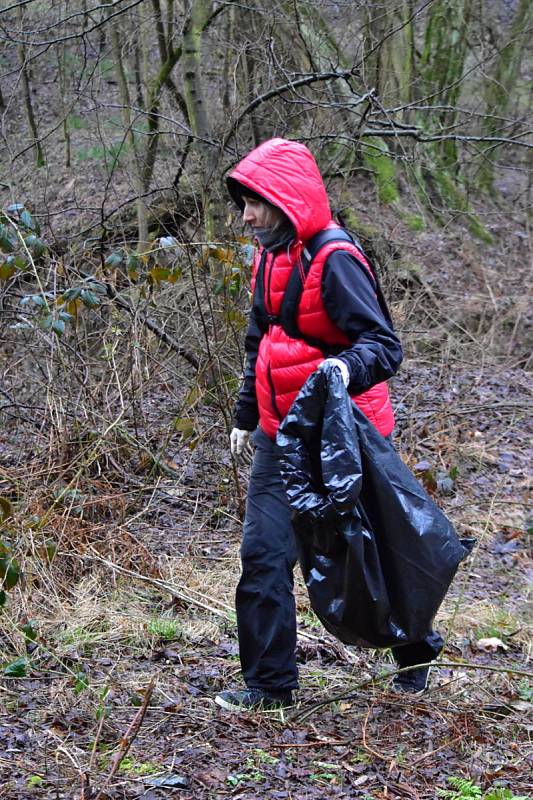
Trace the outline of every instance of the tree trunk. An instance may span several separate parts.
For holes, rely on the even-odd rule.
[[[420,86],[427,105],[438,107],[433,112],[425,112],[421,120],[425,127],[434,126],[437,133],[453,132],[457,123],[458,113],[457,105],[462,89],[462,78],[467,51],[471,4],[471,0],[440,0],[431,7],[425,34],[424,48],[419,64]],[[449,140],[438,144],[435,149],[435,154],[438,161],[445,169],[458,168],[458,158],[457,141]]]
[[[29,70],[27,64],[26,49],[24,44],[18,44],[17,48],[20,66],[24,100],[29,128],[33,139],[36,150],[36,166],[39,168],[45,166],[45,160],[43,151],[39,136],[33,108]],[[22,39],[23,33],[23,12],[20,4],[17,8],[17,16],[20,26],[20,34]]]
[[[516,86],[526,42],[529,42],[531,35],[530,29],[533,24],[533,5],[530,0],[519,0],[513,19],[508,40],[498,54],[493,74],[487,78],[485,90],[486,116],[483,127],[483,133],[487,136],[493,136],[501,134],[502,127],[508,132],[507,124],[502,119],[506,114],[514,90]],[[478,175],[478,181],[481,188],[489,191],[493,189],[494,175],[494,166],[493,161],[497,148],[493,146],[486,149],[484,159]]]
[[[210,138],[211,133],[208,121],[201,77],[201,54],[202,34],[212,10],[212,0],[191,0],[190,14],[185,24],[183,39],[183,72],[184,96],[191,130],[197,138],[194,147],[197,158],[201,183],[201,197],[207,241],[214,236],[214,220],[212,202],[209,189],[216,166],[216,150],[205,141]]]
[[[65,42],[61,42],[58,47],[57,51],[58,77],[62,116],[63,118],[62,123],[65,146],[65,166],[70,169],[71,163],[71,145],[69,119],[69,110],[67,101],[68,85],[68,80],[67,76],[68,72],[66,64],[66,46]]]
[[[230,47],[226,47],[224,53],[223,79],[224,88],[222,96],[222,106],[226,114],[229,114],[234,104],[234,93],[232,90],[232,84],[230,72],[232,61],[233,51]],[[233,4],[228,11],[225,36],[227,42],[235,41],[235,27],[236,11]]]
[[[369,35],[370,54],[364,59],[364,75],[366,87],[375,89],[383,106],[406,104],[412,99],[413,85],[414,32],[411,18],[414,10],[414,0],[401,0],[390,7],[381,5],[369,15],[367,11],[367,24]]]
[[[120,94],[122,107],[122,118],[125,131],[125,140],[130,148],[130,164],[134,186],[137,197],[136,203],[138,230],[138,249],[142,251],[148,244],[148,219],[146,206],[142,198],[143,190],[142,170],[137,151],[137,145],[132,127],[130,95],[123,63],[117,23],[112,21],[110,25],[110,35],[116,76]]]

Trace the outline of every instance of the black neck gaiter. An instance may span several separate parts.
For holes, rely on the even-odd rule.
[[[295,237],[295,232],[294,227],[288,218],[286,218],[273,227],[261,228],[254,228],[253,232],[262,247],[269,252],[272,252],[288,245]]]

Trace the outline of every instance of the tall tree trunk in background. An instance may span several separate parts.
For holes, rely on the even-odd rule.
[[[68,169],[71,165],[71,147],[69,117],[69,109],[67,101],[68,89],[68,71],[66,59],[67,57],[66,42],[61,42],[58,46],[56,55],[58,67],[58,79],[60,98],[63,118],[62,123],[65,146],[65,165]],[[60,8],[63,8],[61,3]]]
[[[363,74],[366,88],[375,90],[376,103],[384,110],[390,107],[405,106],[412,101],[414,93],[414,24],[412,19],[415,5],[414,0],[399,0],[389,6],[385,3],[367,5],[365,14],[368,39],[365,43]],[[363,149],[364,164],[373,171],[379,200],[386,203],[397,202],[399,194],[394,156],[397,152],[395,140],[375,137]],[[395,123],[408,123],[410,113],[407,109],[395,112],[393,118]],[[385,113],[381,118],[383,125],[391,124]],[[408,146],[406,142],[401,142],[402,155]]]
[[[31,132],[36,150],[36,166],[40,168],[45,165],[45,160],[43,151],[39,136],[33,108],[29,70],[27,63],[26,49],[24,44],[18,44],[17,48],[21,73],[24,101],[29,128]],[[17,17],[20,27],[20,36],[23,37],[23,12],[21,4],[17,8]]]
[[[171,78],[172,71],[182,56],[181,42],[175,47],[164,28],[160,0],[152,0],[153,24],[156,32],[159,57],[159,62],[156,66],[156,74],[152,77],[149,43],[147,39],[147,24],[141,24],[134,37],[134,70],[140,69],[142,87],[137,86],[137,100],[141,102],[148,128],[146,143],[137,140],[133,131],[131,115],[131,101],[121,48],[117,23],[112,21],[109,26],[117,79],[122,105],[122,116],[131,155],[130,160],[132,175],[137,196],[137,210],[139,247],[143,250],[148,240],[148,212],[143,197],[150,189],[160,139],[159,120],[159,106],[163,87],[168,86],[175,100],[187,119],[187,109]],[[171,14],[173,4],[169,1],[167,12]],[[172,19],[170,15],[170,24],[172,30]]]
[[[214,233],[214,215],[209,188],[216,165],[216,149],[206,142],[211,136],[201,78],[201,55],[202,35],[212,11],[212,0],[191,0],[189,15],[184,27],[183,40],[183,73],[184,95],[191,130],[197,138],[193,147],[198,162],[201,184],[201,197],[207,241],[211,239]]]
[[[411,17],[414,11],[414,0],[399,0],[388,8],[385,3],[376,8],[367,9],[366,18],[369,37],[365,50],[374,50],[364,59],[364,75],[367,88],[374,88],[383,106],[408,104],[412,98],[413,89],[414,53],[414,29]]]
[[[188,109],[184,100],[172,80],[172,71],[183,55],[183,40],[176,45],[173,41],[173,29],[172,4],[169,0],[167,11],[167,31],[165,36],[161,16],[156,19],[155,27],[158,32],[158,45],[160,60],[155,76],[150,79],[150,54],[147,40],[143,43],[145,82],[149,84],[147,93],[146,112],[148,127],[148,144],[144,151],[143,170],[143,181],[144,191],[148,191],[153,174],[159,143],[159,110],[162,90],[166,86],[170,89],[177,104],[188,123]],[[152,3],[155,15],[162,15],[160,2],[156,0]]]
[[[239,55],[236,92],[237,102],[250,103],[261,92],[264,85],[264,51],[267,46],[264,36],[264,15],[258,15],[251,6],[238,8],[238,19],[236,25],[241,35],[242,49]],[[253,110],[249,116],[250,128],[252,136],[251,145],[257,146],[270,135],[270,128],[265,129],[262,124],[263,116],[261,110],[257,111]],[[283,40],[283,36],[286,32],[284,26],[277,26],[275,31],[276,43]],[[286,18],[290,19],[290,10]]]
[[[138,28],[132,32],[132,46],[133,52],[132,54],[133,70],[135,81],[136,103],[139,108],[145,108],[144,85],[142,67],[142,52],[141,37]]]
[[[425,112],[420,120],[424,126],[429,127],[436,133],[454,133],[458,118],[457,104],[462,90],[462,80],[468,44],[468,32],[470,20],[471,0],[438,0],[430,9],[425,34],[424,48],[418,65],[420,80],[420,86],[426,105],[435,106],[434,112]],[[458,168],[457,141],[449,140],[438,144],[436,148],[436,158],[445,169]]]
[[[122,106],[121,112],[125,133],[124,137],[130,148],[130,164],[132,180],[137,198],[136,202],[138,233],[138,249],[142,250],[146,248],[148,241],[148,222],[147,209],[142,197],[144,192],[141,166],[137,149],[137,144],[132,126],[130,95],[123,62],[117,22],[112,21],[109,26],[114,65]]]
[[[305,70],[321,72],[336,69],[349,69],[348,61],[340,50],[337,42],[329,26],[324,18],[315,7],[305,2],[294,3],[299,38],[293,41],[292,47],[299,52],[299,60]],[[349,110],[350,103],[354,101],[354,96],[349,86],[344,82],[334,82],[326,84],[325,89],[333,102],[339,105],[338,111],[343,117],[345,122],[353,125],[353,120],[350,115]]]
[[[519,0],[513,19],[508,40],[498,54],[492,75],[488,76],[485,89],[486,115],[483,127],[483,134],[487,136],[494,136],[500,134],[509,134],[508,126],[503,119],[509,106],[511,97],[516,86],[526,42],[530,41],[532,33],[531,28],[533,24],[533,5],[531,0]],[[482,189],[493,190],[494,174],[493,160],[497,149],[493,146],[485,150],[486,154],[478,174],[478,182]]]
[[[457,134],[460,124],[459,104],[463,86],[471,19],[472,0],[437,0],[429,9],[422,53],[418,61],[418,85],[420,105],[426,107],[419,110],[417,116],[418,127],[426,130],[432,134],[445,136]],[[427,144],[424,160],[418,159],[415,171],[419,177],[419,187],[422,200],[431,207],[432,212],[438,217],[443,209],[455,212],[468,221],[471,233],[478,238],[487,242],[492,241],[492,237],[478,217],[473,211],[462,184],[458,146],[458,142],[452,138]]]
[[[222,106],[226,114],[229,114],[235,103],[235,93],[232,89],[231,68],[234,56],[234,52],[232,48],[226,47],[224,51],[223,72],[223,83],[224,87],[222,97]],[[225,29],[225,38],[226,42],[233,42],[235,38],[235,30],[236,10],[233,4],[228,11]]]
[[[286,46],[290,49],[296,70],[303,72],[327,72],[338,69],[347,70],[351,65],[346,55],[341,49],[333,32],[325,17],[316,6],[304,1],[288,0],[285,6],[288,13],[291,8],[295,18],[295,31],[292,27],[285,32]],[[368,104],[358,104],[358,95],[354,88],[355,78],[349,83],[345,81],[333,81],[325,83],[321,90],[323,95],[321,100],[325,107],[323,114],[329,116],[327,107],[328,103],[334,111],[337,131],[343,131],[347,134],[344,141],[331,141],[322,149],[321,167],[326,174],[334,173],[349,176],[361,161],[360,143],[359,134],[364,115],[368,109]],[[317,122],[320,128],[319,116]]]

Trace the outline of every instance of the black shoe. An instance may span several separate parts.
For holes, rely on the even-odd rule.
[[[423,693],[427,688],[429,680],[430,666],[424,667],[417,667],[395,675],[393,679],[392,688],[396,691],[404,693],[417,694]]]
[[[292,705],[292,692],[289,690],[282,692],[276,692],[275,696],[258,689],[245,689],[247,690],[224,691],[217,694],[215,698],[215,703],[226,710],[235,711],[271,711],[286,708]]]

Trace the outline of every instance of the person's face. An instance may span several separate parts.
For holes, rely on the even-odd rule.
[[[250,225],[251,229],[260,228],[271,228],[283,217],[282,212],[278,209],[256,198],[242,196],[245,204],[242,216],[244,223]]]

